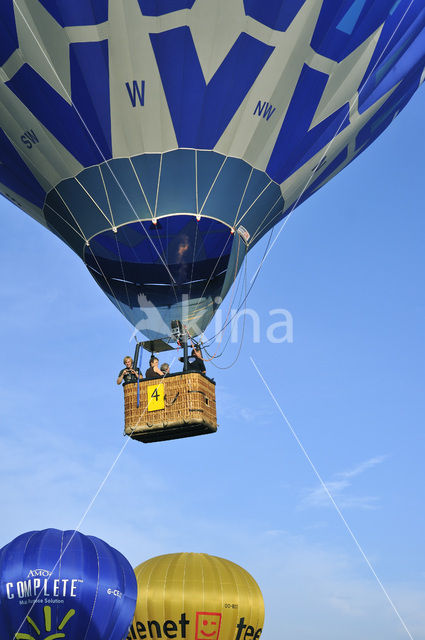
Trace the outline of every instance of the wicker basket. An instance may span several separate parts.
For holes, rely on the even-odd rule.
[[[137,400],[137,383],[124,385],[125,413],[125,434],[134,439],[144,442],[152,442],[212,433],[217,430],[215,391],[215,384],[201,373],[186,373],[184,374],[172,375],[156,380],[143,380],[139,382],[139,407]]]

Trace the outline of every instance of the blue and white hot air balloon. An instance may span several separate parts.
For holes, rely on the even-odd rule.
[[[181,320],[193,336],[203,332],[233,282],[248,251],[272,227],[360,154],[390,124],[422,82],[425,63],[425,0],[192,0],[0,0],[0,191],[68,244],[83,260],[93,277],[128,320],[149,338],[169,336],[171,320]]]
[[[76,531],[60,531],[56,529],[23,533],[0,550],[0,636],[5,640],[54,640],[58,639],[71,640],[123,640],[132,621],[137,597],[137,583],[133,569],[124,556],[99,538],[84,535]]]

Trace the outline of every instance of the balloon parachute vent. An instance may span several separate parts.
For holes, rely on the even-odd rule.
[[[193,373],[172,374],[160,380],[143,380],[138,383],[124,385],[125,423],[125,434],[136,440],[147,443],[214,433],[217,429],[215,390],[215,383],[202,374]],[[139,383],[139,395],[136,389]]]

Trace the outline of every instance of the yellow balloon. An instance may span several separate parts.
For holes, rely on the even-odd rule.
[[[153,558],[141,564],[135,569],[138,585],[138,594],[134,619],[126,640],[154,640],[158,639],[195,640],[258,640],[261,636],[264,619],[264,604],[261,592],[253,577],[245,570],[231,561],[201,553],[175,553]]]

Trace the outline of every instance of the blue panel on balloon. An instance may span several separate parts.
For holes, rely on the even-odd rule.
[[[89,238],[102,230],[111,226],[111,222],[107,220],[91,197],[78,183],[75,179],[69,179],[61,182],[56,189],[66,204],[69,211],[74,221],[73,226],[80,227],[85,238]]]
[[[303,68],[272,153],[267,168],[267,172],[274,181],[281,183],[301,167],[319,151],[327,146],[337,134],[349,125],[349,105],[345,104],[315,126],[310,127],[326,86],[328,79],[328,75],[311,68],[305,64]]]
[[[36,206],[42,208],[46,193],[22,159],[1,128],[0,131],[0,182]]]
[[[139,5],[143,15],[150,16],[159,16],[184,9],[191,9],[196,0],[138,0]]]
[[[288,215],[289,211],[283,212],[284,204],[283,198],[280,198],[269,212],[267,217],[257,228],[257,230],[254,230],[254,234],[250,241],[250,249],[269,231],[285,217]]]
[[[276,206],[279,212],[283,210],[284,202],[280,189],[273,183],[269,183],[269,185],[251,204],[248,212],[245,217],[240,219],[240,223],[248,230],[252,237],[265,223],[270,221],[271,217],[276,214]]]
[[[405,106],[410,99],[417,88],[419,83],[419,76],[422,71],[420,68],[415,76],[406,78],[397,88],[374,115],[373,117],[368,120],[364,126],[359,132],[356,138],[356,149],[364,149],[380,135],[392,121],[397,113]]]
[[[127,159],[115,159],[106,163],[101,166],[101,171],[106,191],[114,225],[118,225],[142,218],[150,218],[150,212],[139,183],[130,163]]]
[[[146,199],[140,186],[140,182],[129,160],[124,158],[113,159],[101,166],[101,170],[107,193],[110,206],[115,224],[121,224],[133,219],[146,218],[151,218],[150,210]]]
[[[249,210],[248,217],[250,214],[252,205],[262,192],[270,186],[270,180],[266,174],[258,170],[253,170],[243,197],[238,216],[238,221]],[[280,188],[276,187],[276,188],[280,195]]]
[[[99,24],[108,20],[108,0],[39,0],[40,2],[58,22],[62,27],[91,25]]]
[[[346,0],[335,3],[335,0],[323,0],[322,6],[315,30],[311,42],[312,48],[318,53],[339,62],[345,58],[370,37],[386,20],[394,4],[394,0]]]
[[[108,42],[98,42],[70,44],[72,106],[63,98],[38,74],[28,64],[24,64],[6,84],[35,116],[83,166],[98,164],[111,156],[111,129],[109,96]],[[90,65],[85,64],[90,58]]]
[[[171,213],[196,213],[196,186],[195,155],[194,151],[188,150],[178,150],[164,154],[161,169],[161,174],[160,178],[157,211],[157,215],[165,215]]]
[[[104,160],[112,155],[109,77],[109,65],[108,40],[97,42],[91,42],[70,44],[71,86],[73,103],[78,111],[78,116],[80,120],[80,126],[87,128],[98,149]]]
[[[3,0],[0,4],[0,66],[4,64],[11,55],[19,46],[18,42],[14,11],[14,4],[13,0]]]
[[[56,191],[51,191],[47,197],[45,205],[43,210],[48,228],[52,231],[65,242],[82,258],[85,242],[77,226],[66,205]]]
[[[123,555],[98,538],[87,536],[75,531],[59,531],[53,528],[44,531],[24,533],[0,550],[0,594],[2,605],[0,612],[0,633],[3,638],[63,638],[70,640],[80,640],[87,637],[93,640],[120,640],[125,636],[133,617],[137,593],[137,585],[134,572]]]
[[[132,164],[136,173],[150,208],[151,215],[154,216],[157,193],[157,188],[159,176],[161,160],[161,154],[147,154],[135,157],[131,159]]]
[[[214,220],[203,218],[198,222],[195,216],[178,215],[160,218],[155,226],[152,222],[133,223],[118,228],[117,233],[111,231],[105,232],[92,239],[89,246],[85,250],[85,261],[93,276],[102,288],[115,296],[117,305],[123,304],[136,309],[140,306],[140,295],[154,307],[169,306],[183,300],[185,295],[193,298],[219,293],[222,286],[233,242],[233,238],[228,227]]]
[[[296,207],[303,202],[322,186],[333,172],[337,171],[346,160],[348,155],[348,147],[345,147],[329,164],[323,171],[317,179],[309,183],[297,202],[295,204]]]
[[[201,209],[210,191],[217,176],[224,166],[226,160],[225,156],[207,151],[197,151],[197,173],[198,199],[199,209]]]
[[[423,69],[425,62],[424,54],[425,46],[425,7],[413,3],[407,12],[404,1],[396,6],[388,18],[382,30],[376,47],[359,87],[359,111],[362,113],[394,87],[419,64]],[[403,28],[398,28],[401,23]]]
[[[273,29],[285,32],[307,0],[268,0],[268,3],[263,0],[244,0],[245,14]]]
[[[209,83],[206,84],[190,29],[185,26],[158,33],[151,33],[150,36],[179,147],[212,149],[220,138],[258,76],[274,49],[245,33],[241,33]]]
[[[202,213],[212,217],[218,217],[232,227],[235,223],[238,212],[250,176],[251,168],[248,164],[239,159],[229,157],[226,161],[221,172],[220,172],[208,197],[205,202]]]
[[[99,166],[93,166],[95,167],[90,167],[78,174],[78,180],[94,200],[100,209],[104,212],[107,217],[110,217],[108,200],[103,179],[102,178],[102,174]]]

